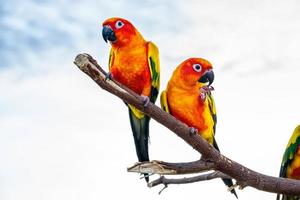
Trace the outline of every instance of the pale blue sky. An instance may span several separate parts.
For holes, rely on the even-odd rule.
[[[74,66],[73,61],[77,53],[86,52],[94,56],[105,69],[108,61],[109,45],[104,42],[101,35],[101,23],[108,17],[119,16],[130,20],[146,38],[159,46],[161,63],[162,90],[165,86],[172,72],[178,64],[188,57],[204,57],[213,63],[216,76],[214,93],[218,112],[217,140],[222,152],[237,161],[255,170],[274,176],[278,174],[282,153],[293,129],[300,121],[300,86],[299,82],[300,70],[300,4],[297,0],[279,1],[269,0],[189,1],[126,1],[122,0],[106,1],[37,1],[5,1],[1,0],[0,5],[0,138],[0,200],[28,199],[32,200],[87,199],[103,199],[128,198],[159,199],[208,198],[213,194],[215,199],[235,199],[227,191],[220,180],[181,186],[171,186],[161,195],[156,194],[160,189],[148,189],[136,174],[127,174],[126,168],[134,163],[136,159],[126,108],[120,100],[101,90],[85,75]],[[151,133],[150,158],[171,161],[186,161],[198,159],[199,155],[177,137],[152,120],[151,125]],[[274,199],[275,195],[261,192],[247,187],[242,191],[238,191],[240,199]]]

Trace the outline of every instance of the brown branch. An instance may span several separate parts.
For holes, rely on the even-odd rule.
[[[198,175],[197,176],[180,178],[174,179],[167,178],[163,176],[159,176],[161,177],[157,179],[149,183],[148,182],[148,187],[154,187],[161,184],[165,185],[176,184],[186,184],[203,181],[211,180],[217,178],[231,178],[231,177],[221,172],[217,171],[209,173]]]
[[[148,173],[151,175],[155,174],[164,175],[180,175],[185,174],[198,173],[216,169],[214,163],[202,160],[184,163],[172,163],[161,161],[154,161],[148,162],[140,162],[127,169],[128,172],[141,173]],[[215,171],[213,172],[199,175],[191,177],[177,178],[176,179],[166,178],[165,176],[161,176],[148,184],[148,187],[154,187],[161,184],[165,186],[159,193],[159,194],[170,184],[185,184],[203,181],[209,180],[217,178],[222,178],[222,179],[226,178],[230,179],[231,177],[219,171]],[[236,186],[232,187],[233,188]]]
[[[228,158],[221,154],[216,150],[199,135],[191,131],[191,128],[186,125],[165,112],[158,107],[151,103],[144,107],[142,98],[127,88],[123,86],[114,80],[109,80],[105,81],[105,76],[106,74],[91,56],[86,54],[79,54],[76,58],[74,63],[84,72],[89,76],[103,89],[117,96],[126,102],[136,107],[155,120],[169,129],[200,153],[211,162],[215,164],[215,169],[224,173],[237,180],[238,184],[243,187],[250,186],[263,191],[291,195],[300,195],[300,181],[269,176],[256,172]]]
[[[155,161],[138,163],[127,169],[128,172],[157,174],[164,175],[189,174],[203,172],[216,169],[215,168],[215,164],[211,162],[207,162],[200,160],[192,162],[184,163],[172,163],[161,161],[157,161],[153,160]]]
[[[159,191],[159,195],[160,194],[171,184],[188,184],[203,181],[211,180],[217,178],[223,178],[221,179],[228,178],[233,178],[221,172],[217,171],[209,173],[206,174],[203,174],[191,177],[186,177],[174,179],[164,177],[166,176],[161,176],[157,179],[149,183],[148,182],[148,187],[154,187],[162,184],[163,186],[164,184],[164,188]],[[227,189],[230,190],[237,186],[235,185],[230,188]]]

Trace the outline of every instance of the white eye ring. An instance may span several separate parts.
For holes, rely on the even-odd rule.
[[[124,25],[125,24],[121,21],[119,20],[115,23],[115,27],[118,29],[123,27]]]
[[[202,66],[199,64],[194,64],[193,67],[194,71],[199,72],[202,70]]]

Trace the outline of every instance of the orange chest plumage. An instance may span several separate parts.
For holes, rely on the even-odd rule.
[[[150,70],[148,64],[148,58],[147,51],[146,47],[138,47],[140,48],[128,49],[119,49],[114,51],[114,55],[112,61],[111,68],[110,66],[110,71],[113,77],[118,81],[134,91],[139,94],[142,94],[143,89],[146,85],[151,84],[151,77]]]
[[[200,98],[198,94],[193,92],[189,93],[187,92],[183,92],[176,90],[173,89],[167,92],[167,97],[170,101],[169,102],[169,108],[172,115],[176,118],[185,123],[189,126],[197,128],[200,132],[204,131],[208,128],[205,122],[205,118],[203,114],[204,113],[205,105],[203,101]]]

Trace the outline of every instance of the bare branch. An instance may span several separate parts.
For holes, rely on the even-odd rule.
[[[202,138],[200,135],[191,133],[191,128],[189,127],[150,102],[145,108],[143,105],[143,101],[142,97],[130,90],[113,79],[105,81],[106,73],[89,54],[79,54],[76,58],[74,63],[85,73],[89,76],[103,89],[117,96],[124,101],[134,106],[161,124],[168,128],[211,162],[213,162],[215,169],[224,173],[237,180],[238,184],[243,187],[250,186],[263,191],[291,195],[300,195],[300,181],[298,180],[287,179],[269,176],[256,172],[228,158],[221,154]]]
[[[214,170],[215,166],[213,162],[207,162],[200,160],[192,162],[184,163],[172,163],[161,161],[154,161],[156,160],[149,162],[144,162],[138,163],[133,166],[128,168],[127,170],[128,172],[143,173],[150,173],[164,175],[170,175],[187,174],[203,172],[211,170]]]
[[[161,176],[157,179],[149,183],[148,182],[148,187],[154,187],[161,184],[165,185],[176,184],[186,184],[203,181],[211,180],[217,178],[231,178],[231,177],[223,173],[218,171],[214,171],[214,172],[203,174],[191,177],[187,177],[174,179],[166,178],[165,176]]]

